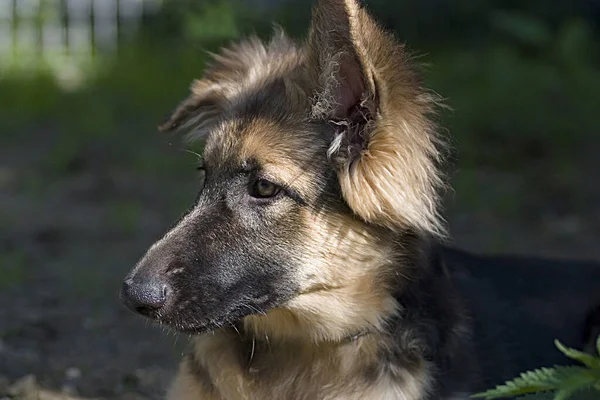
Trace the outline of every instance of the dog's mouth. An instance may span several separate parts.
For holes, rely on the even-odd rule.
[[[182,313],[173,317],[162,318],[160,315],[153,319],[160,325],[173,329],[178,332],[190,335],[197,335],[223,328],[234,326],[238,323],[245,317],[253,314],[252,310],[246,309],[242,306],[238,306],[225,313],[212,317],[198,318],[198,314],[190,315]]]
[[[171,285],[157,278],[143,280],[141,279],[128,278],[124,281],[120,296],[122,301],[129,309],[142,316],[159,324],[187,334],[197,334],[227,326],[237,322],[245,316],[262,312],[275,304],[267,295],[256,299],[252,296],[244,296],[233,302],[201,301],[199,297],[187,295],[179,292]],[[222,296],[230,299],[235,296]],[[212,298],[217,296],[208,296]]]
[[[270,309],[276,307],[279,302],[271,301],[253,301],[251,304],[243,303],[228,307],[226,312],[211,314],[213,313],[203,312],[193,307],[186,308],[173,304],[170,310],[165,310],[151,311],[146,313],[135,310],[139,314],[163,327],[171,329],[177,332],[189,335],[200,335],[215,330],[227,328],[238,325],[246,316],[264,314]],[[178,312],[170,311],[177,308]],[[263,298],[257,300],[267,300]]]
[[[166,322],[159,319],[155,321],[160,325],[169,328],[179,333],[197,336],[209,332],[234,326],[242,320],[243,316],[238,317],[228,316],[221,319],[217,319],[204,322],[198,322],[192,323],[181,321],[182,322],[174,321]]]
[[[155,275],[126,277],[121,292],[121,299],[126,306],[137,314],[155,322],[161,326],[189,335],[196,335],[215,330],[227,328],[238,323],[245,317],[252,315],[263,315],[272,309],[280,306],[297,294],[292,290],[284,292],[272,290],[266,291],[261,287],[244,286],[242,290],[236,290],[212,288],[189,288],[182,290],[175,284]]]

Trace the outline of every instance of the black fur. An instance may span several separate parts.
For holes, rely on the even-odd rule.
[[[554,339],[558,339],[568,346],[580,349],[591,340],[592,328],[600,329],[596,314],[600,303],[600,264],[591,262],[558,261],[521,257],[480,256],[449,247],[435,245],[424,253],[415,255],[412,260],[417,267],[409,285],[396,296],[404,311],[394,320],[390,321],[388,334],[394,338],[395,345],[380,355],[381,361],[376,371],[365,371],[366,376],[375,377],[377,371],[394,365],[409,368],[423,355],[433,368],[431,372],[434,384],[430,399],[450,398],[453,394],[484,391],[515,377],[527,370],[558,365],[570,365],[575,364],[554,347]],[[418,355],[415,351],[414,343],[418,343]]]
[[[482,390],[516,377],[525,370],[571,363],[554,345],[554,338],[568,346],[581,349],[585,346],[584,325],[587,317],[600,303],[600,264],[593,262],[547,260],[540,258],[497,256],[478,256],[455,249],[441,248],[442,258],[449,270],[453,284],[459,291],[472,320],[472,338],[481,379],[478,388]]]

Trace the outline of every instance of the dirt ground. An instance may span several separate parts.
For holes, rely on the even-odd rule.
[[[118,294],[122,278],[146,249],[170,224],[194,197],[195,175],[190,161],[189,173],[140,173],[127,159],[127,153],[107,157],[103,149],[84,149],[61,175],[43,170],[46,133],[30,132],[21,137],[1,142],[0,149],[0,251],[2,255],[0,294],[0,399],[29,398],[37,386],[49,391],[39,398],[58,399],[60,393],[98,399],[161,399],[187,339],[151,325],[129,312],[119,303]],[[600,162],[592,150],[600,148],[599,142],[580,146],[587,151],[572,156],[573,170],[567,179],[559,178],[550,160],[540,161],[519,172],[459,171],[453,176],[465,193],[458,191],[448,197],[448,218],[455,244],[476,251],[529,253],[549,256],[600,259],[600,189],[597,178]],[[147,145],[158,162],[164,157],[187,157],[158,139]]]

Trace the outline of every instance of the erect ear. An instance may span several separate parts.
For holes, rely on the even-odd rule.
[[[357,31],[360,27],[359,14],[360,8],[356,0],[320,0],[313,10],[313,15],[309,38],[309,62],[314,78],[318,79],[319,85],[313,109],[313,116],[324,117],[342,121],[347,120],[354,120],[358,123],[364,123],[366,118],[372,118],[377,111],[376,87],[372,79],[371,68],[366,55],[359,42],[359,35]]]
[[[335,127],[328,153],[336,168],[343,197],[355,214],[367,222],[401,230],[406,229],[438,235],[443,233],[442,222],[438,212],[440,198],[438,190],[442,185],[439,169],[440,154],[434,125],[428,118],[437,103],[436,97],[422,88],[418,74],[414,72],[410,58],[392,36],[381,29],[357,0],[319,0],[313,11],[313,18],[308,41],[308,74],[319,83],[314,91],[312,118],[328,121]]]
[[[159,130],[163,132],[171,132],[193,128],[188,137],[193,140],[202,138],[219,119],[223,110],[225,98],[221,86],[217,83],[207,80],[195,80],[190,88],[191,94],[180,104],[166,121],[159,125]]]

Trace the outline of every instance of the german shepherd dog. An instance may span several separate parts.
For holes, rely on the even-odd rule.
[[[186,130],[190,138],[203,141],[203,186],[193,206],[164,237],[155,243],[124,280],[121,298],[134,311],[194,338],[167,396],[169,400],[257,399],[296,400],[335,399],[461,399],[514,377],[524,370],[567,362],[552,344],[555,338],[580,349],[593,341],[600,325],[600,268],[596,263],[557,261],[511,257],[482,257],[447,247],[440,205],[445,180],[442,175],[444,143],[433,121],[439,102],[436,95],[425,89],[406,49],[376,23],[357,0],[320,0],[314,9],[307,41],[297,43],[278,30],[268,44],[252,37],[220,52],[191,88],[191,93],[160,128],[164,131]]]

